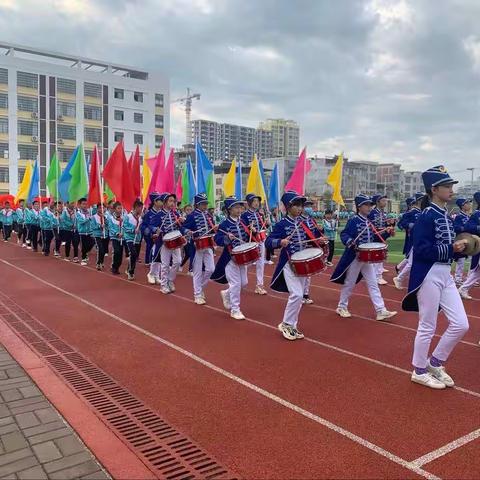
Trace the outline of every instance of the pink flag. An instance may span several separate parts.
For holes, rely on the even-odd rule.
[[[305,193],[306,182],[305,180],[307,175],[311,168],[311,164],[306,155],[306,146],[302,151],[298,159],[294,169],[291,176],[289,180],[285,186],[285,191],[292,190],[300,194],[304,195]]]
[[[177,201],[181,201],[183,195],[182,180],[182,172],[180,172],[178,177],[176,186],[175,191],[175,196],[176,194]]]
[[[165,167],[165,144],[163,141],[160,149],[156,157],[154,157],[147,159],[147,163],[152,173],[148,194],[155,192],[162,193],[166,191],[163,188],[163,182]]]
[[[174,150],[172,147],[169,154],[168,160],[165,167],[164,174],[163,190],[161,191],[172,193],[175,191],[174,165]]]

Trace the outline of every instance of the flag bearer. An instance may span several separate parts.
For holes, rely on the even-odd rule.
[[[129,253],[127,271],[126,270],[128,280],[134,280],[135,269],[140,251],[141,241],[142,237],[141,228],[142,220],[141,216],[143,209],[143,202],[137,199],[134,203],[132,211],[124,218],[123,227],[124,239],[126,243]]]
[[[14,212],[10,207],[10,203],[6,200],[4,207],[0,212],[0,222],[2,223],[3,235],[4,241],[7,242],[10,238],[12,231],[14,221],[15,217]]]
[[[15,221],[17,228],[17,243],[23,247],[21,248],[26,248],[27,231],[26,226],[25,217],[26,211],[25,206],[25,202],[22,198],[18,203],[18,206],[15,211]]]
[[[100,202],[97,206],[96,213],[92,217],[91,226],[92,234],[96,247],[97,254],[96,263],[96,269],[100,271],[104,269],[104,262],[106,251],[107,253],[109,239],[108,228],[108,221],[105,214],[105,209]]]
[[[50,252],[50,248],[51,242],[54,237],[54,229],[58,227],[58,221],[55,214],[55,203],[53,202],[48,206],[44,207],[39,215],[40,227],[42,236],[43,246],[42,250],[44,256],[49,256]]]
[[[34,200],[32,204],[32,208],[28,209],[26,213],[26,223],[28,232],[27,241],[29,244],[27,248],[35,252],[39,251],[38,250],[38,239],[40,227],[40,217],[39,219],[40,211],[40,205],[38,200]]]
[[[113,251],[113,255],[111,269],[111,273],[114,275],[120,275],[119,269],[122,263],[123,257],[124,242],[123,235],[123,227],[124,217],[122,205],[119,201],[113,203],[113,214],[108,220],[108,229]]]
[[[70,253],[72,245],[74,254],[73,263],[79,263],[79,247],[80,239],[77,228],[76,208],[73,203],[67,202],[60,216],[59,222],[60,228],[60,235],[64,243],[65,241],[65,261],[70,261]]]
[[[76,214],[76,223],[80,239],[81,249],[81,265],[84,266],[88,265],[88,255],[93,247],[94,243],[93,239],[91,235],[91,211],[87,207],[87,198],[81,198],[78,202],[78,208]]]

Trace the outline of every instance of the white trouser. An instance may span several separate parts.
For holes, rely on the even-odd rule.
[[[408,261],[408,256],[404,258],[397,266],[397,268],[399,271],[404,268]]]
[[[355,258],[348,269],[344,284],[341,290],[338,307],[347,309],[349,298],[356,284],[359,273],[361,272],[366,282],[370,297],[377,313],[385,310],[385,306],[377,281],[376,271],[375,270],[376,264],[362,262]]]
[[[214,258],[212,249],[208,248],[209,249],[196,250],[193,262],[193,284],[194,296],[197,297],[201,295],[205,286],[206,286],[209,281],[210,277],[214,270]],[[203,272],[203,266],[205,267]]]
[[[241,289],[246,287],[248,283],[247,266],[242,265],[242,266],[237,265],[233,260],[230,260],[225,268],[225,272],[229,287],[227,291],[229,296],[231,307],[231,312],[236,312],[240,311],[240,301]]]
[[[150,274],[151,275],[157,278],[160,278],[161,263],[160,262],[160,247],[159,247],[155,244],[154,243],[151,249],[151,256],[149,272]]]
[[[404,280],[408,280],[412,266],[413,256],[413,249],[411,249],[409,255],[408,255],[406,263],[400,271],[397,277],[402,284]]]
[[[373,263],[376,274],[377,280],[379,280],[383,275],[384,263],[382,262],[383,263],[378,263],[374,264]]]
[[[474,286],[476,282],[480,281],[480,264],[473,270],[469,270],[469,272],[466,281],[462,284],[461,289],[467,293],[470,288]]]
[[[181,263],[181,249],[179,248],[173,250],[169,249],[164,245],[162,245],[160,250],[161,266],[161,275],[160,279],[162,288],[168,286],[168,282],[174,282]],[[172,265],[170,266],[171,261]]]
[[[303,294],[308,296],[310,291],[311,279],[311,277],[304,277],[305,280],[304,285],[304,290]]]
[[[309,277],[300,277],[295,275],[291,269],[290,264],[287,262],[283,270],[285,280],[289,293],[288,300],[284,311],[283,322],[284,323],[296,328],[298,321],[299,314],[303,304],[303,297],[305,289],[305,285]]]
[[[464,274],[464,269],[466,257],[460,257],[456,262],[455,277],[455,281],[460,284],[463,280]]]
[[[446,361],[454,348],[468,330],[469,326],[464,306],[451,274],[450,265],[440,264],[434,264],[426,276],[417,294],[419,310],[419,322],[414,344],[413,365],[418,368],[426,368],[431,341],[436,330],[439,306],[441,307],[448,321],[448,327],[441,337],[432,355],[442,361]]]
[[[262,286],[263,286],[264,282],[264,278],[265,258],[265,243],[263,242],[258,243],[260,250],[260,255],[256,262],[256,279],[257,285]]]

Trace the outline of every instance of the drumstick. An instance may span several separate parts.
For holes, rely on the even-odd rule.
[[[376,228],[371,222],[368,222],[375,234],[378,236],[382,243],[386,244],[386,242],[380,234],[380,233]]]
[[[238,240],[241,243],[247,243],[245,242],[241,239],[235,236],[229,232],[225,231],[226,230],[219,229],[219,231],[227,235],[227,236],[232,235],[234,239]]]

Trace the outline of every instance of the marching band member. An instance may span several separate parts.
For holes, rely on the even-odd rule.
[[[18,206],[15,211],[15,220],[17,227],[17,243],[23,247],[21,248],[26,248],[27,245],[26,242],[27,231],[25,222],[25,218],[26,210],[24,206],[26,202],[22,199],[18,201]]]
[[[364,277],[366,281],[370,297],[376,312],[376,320],[383,321],[395,316],[397,311],[387,311],[378,285],[375,264],[361,261],[357,258],[356,249],[361,244],[384,240],[388,237],[392,227],[380,233],[381,237],[375,232],[375,228],[368,219],[373,203],[371,198],[364,194],[360,194],[354,198],[358,214],[350,218],[340,236],[342,242],[345,246],[345,250],[331,277],[331,282],[343,284],[336,313],[345,318],[351,317],[348,307],[349,298],[356,284]]]
[[[4,242],[7,242],[10,238],[12,231],[14,221],[15,217],[14,212],[10,206],[10,202],[6,201],[3,208],[0,212],[0,221],[2,224]]]
[[[125,217],[123,224],[123,229],[124,237],[129,253],[127,271],[126,270],[127,279],[131,281],[134,280],[135,268],[140,251],[142,234],[141,229],[142,220],[143,202],[137,199],[134,203],[132,211]]]
[[[194,251],[193,264],[193,279],[194,301],[197,305],[202,305],[206,304],[206,300],[204,290],[209,281],[210,277],[214,270],[214,257],[212,248],[207,248]],[[187,216],[183,226],[185,230],[190,231],[192,235],[192,239],[208,235],[216,230],[213,217],[208,211],[208,199],[206,193],[201,193],[194,196],[195,210]]]
[[[111,267],[111,273],[114,275],[120,275],[119,269],[122,263],[123,257],[123,229],[124,217],[122,205],[119,201],[113,203],[113,215],[108,220],[108,229],[113,251],[113,255]]]
[[[444,365],[454,348],[469,328],[467,316],[462,301],[451,274],[451,265],[455,255],[462,252],[466,247],[467,240],[455,241],[455,233],[452,221],[445,206],[453,195],[453,184],[458,183],[452,179],[442,165],[431,168],[422,174],[427,196],[422,203],[423,210],[416,223],[413,233],[413,261],[407,296],[403,299],[402,308],[406,311],[418,311],[419,317],[418,328],[414,344],[413,361],[414,370],[411,377],[412,382],[418,383],[434,389],[442,389],[454,386],[454,380],[446,373]],[[438,314],[441,308],[448,321],[448,326],[430,357],[428,358],[431,342],[436,330]]]
[[[240,218],[244,202],[233,197],[227,197],[224,201],[224,207],[228,217],[220,224],[214,239],[217,245],[224,247],[211,278],[218,283],[229,285],[228,289],[221,291],[221,296],[225,309],[230,310],[230,316],[238,321],[246,319],[240,309],[241,289],[246,287],[248,283],[247,266],[243,265],[237,265],[231,258],[231,249],[250,241],[250,236],[241,225]]]
[[[145,213],[141,226],[141,230],[144,237],[146,250],[145,255],[145,264],[151,266],[147,275],[147,280],[149,284],[160,284],[160,269],[161,265],[160,260],[160,252],[161,240],[158,235],[153,238],[155,234],[155,229],[152,229],[152,223],[158,226],[160,224],[157,217],[159,217],[163,206],[163,198],[161,194],[156,192],[149,193],[150,206],[149,210]]]
[[[404,245],[402,253],[404,254],[404,258],[399,264],[395,265],[395,270],[397,275],[403,267],[407,264],[408,260],[407,254],[409,253],[409,244],[410,242],[409,237],[409,233],[407,229],[408,223],[409,213],[413,206],[415,202],[414,197],[407,197],[405,201],[407,209],[402,215],[398,223],[398,228],[405,231]]]
[[[265,220],[259,212],[260,205],[262,200],[260,196],[251,193],[246,195],[246,200],[248,207],[242,215],[240,220],[244,228],[249,229],[248,233],[250,234],[250,229],[256,233],[251,235],[250,235],[254,241],[257,241],[260,249],[260,255],[256,262],[256,282],[255,293],[261,295],[266,295],[267,293],[264,287],[265,252],[265,238],[260,239],[259,235],[263,235],[261,232],[265,231],[267,227]]]
[[[465,227],[469,220],[472,206],[472,202],[470,199],[460,198],[456,200],[456,204],[460,209],[459,213],[455,217],[453,223],[456,235],[465,232]],[[465,261],[467,257],[462,256],[456,259],[455,280],[456,284],[459,286],[463,283]]]
[[[300,215],[301,219],[308,227],[313,229],[317,228],[318,231],[322,231],[321,230],[314,218],[312,214],[313,212],[312,207],[314,203],[307,198],[302,205],[302,209]],[[311,277],[306,277],[304,284],[303,304],[313,304],[314,302],[310,297]]]
[[[109,223],[105,213],[106,210],[100,202],[97,206],[96,213],[92,217],[91,224],[92,234],[96,247],[97,256],[96,261],[96,269],[100,271],[104,269],[104,262],[106,251],[107,253],[109,239],[108,230]]]
[[[388,198],[386,195],[377,194],[372,197],[372,200],[374,207],[369,214],[368,219],[373,225],[377,230],[381,230],[388,226],[387,217],[385,212],[385,208],[387,204]],[[377,279],[378,285],[385,285],[388,283],[383,277],[383,273],[385,273],[389,270],[385,270],[383,262],[373,265],[376,272]]]
[[[59,219],[60,235],[61,239],[65,242],[65,261],[70,261],[70,252],[73,244],[73,251],[74,255],[73,262],[78,264],[79,260],[79,247],[80,239],[77,228],[76,208],[73,203],[67,202],[66,205],[61,214]]]
[[[410,274],[413,256],[412,248],[413,239],[413,235],[412,235],[415,223],[421,213],[421,201],[426,195],[422,193],[416,193],[413,198],[413,202],[409,211],[405,213],[401,220],[405,231],[405,236],[404,251],[407,261],[400,270],[397,276],[393,278],[393,282],[396,288],[400,290],[404,288],[403,285],[404,280],[407,279]]]
[[[475,285],[480,279],[480,254],[472,256],[470,268],[466,281],[461,286],[459,290],[462,298],[471,300],[472,298],[469,294],[469,289]],[[477,209],[473,212],[465,226],[465,232],[477,235],[480,235],[480,191],[474,194],[474,199],[477,204]]]
[[[286,191],[281,199],[288,213],[286,217],[276,223],[271,234],[267,238],[266,247],[276,249],[281,248],[279,260],[270,285],[273,290],[281,292],[289,292],[289,295],[282,322],[277,326],[284,337],[289,340],[295,340],[304,338],[303,334],[297,328],[299,314],[302,307],[307,280],[311,277],[301,277],[294,274],[289,262],[289,257],[293,254],[305,249],[312,238],[318,238],[322,233],[316,228],[310,229],[301,214],[307,198],[292,191]]]
[[[93,240],[91,234],[91,213],[87,206],[87,198],[81,198],[78,202],[78,208],[76,212],[76,223],[80,239],[81,249],[81,265],[84,266],[88,265],[88,255],[94,245]]]
[[[51,201],[50,205],[44,207],[39,215],[40,227],[43,241],[43,245],[42,250],[44,256],[49,256],[50,252],[50,248],[51,242],[54,237],[54,229],[58,227],[58,221],[55,215],[55,203]]]
[[[28,234],[27,235],[27,248],[35,252],[39,251],[38,250],[38,239],[40,227],[40,220],[39,216],[40,212],[40,205],[38,200],[34,200],[31,208],[26,211],[26,222]]]

